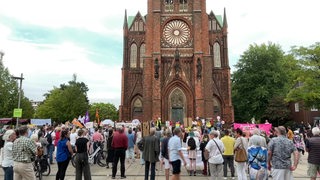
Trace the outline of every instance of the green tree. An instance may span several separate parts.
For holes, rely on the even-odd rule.
[[[8,68],[4,67],[3,63],[2,62],[0,58],[0,118],[3,117],[12,117],[13,115],[13,109],[18,107],[18,100],[19,94],[18,96],[19,89],[18,85],[15,79],[12,78],[12,76],[9,71]],[[21,100],[21,106],[19,106],[23,109],[22,118],[32,118],[34,114],[34,111],[30,102],[29,99],[24,96],[23,90],[22,89]]]
[[[92,121],[96,119],[96,110],[98,110],[100,119],[101,121],[105,119],[110,119],[114,121],[117,121],[119,118],[118,111],[114,104],[108,103],[93,103],[90,107],[89,113],[90,115],[90,120]]]
[[[283,114],[273,114],[272,110],[265,111],[273,105],[275,101],[284,100],[287,85],[288,75],[284,69],[285,62],[286,58],[280,46],[272,43],[259,45],[255,44],[248,47],[250,48],[242,54],[239,61],[236,65],[236,70],[232,76],[232,97],[235,113],[235,121],[248,122],[253,118],[257,120],[266,119],[273,119],[282,118]],[[288,104],[284,104],[281,108],[283,108],[283,112],[287,112]]]
[[[36,118],[50,118],[58,122],[64,122],[76,118],[80,115],[87,111],[89,106],[89,102],[87,96],[88,88],[85,83],[76,81],[76,77],[74,74],[73,80],[68,82],[68,84],[61,84],[59,88],[55,87],[45,95],[45,99],[43,103],[39,106],[36,112]]]
[[[287,95],[286,101],[303,102],[304,106],[308,108],[313,107],[320,108],[320,41],[308,47],[302,47],[304,46],[298,47],[292,47],[291,52],[292,56],[298,60],[298,64],[300,68],[293,72],[295,77],[294,82],[295,86],[294,86]]]

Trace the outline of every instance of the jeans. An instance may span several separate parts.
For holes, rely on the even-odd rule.
[[[150,180],[155,180],[155,164],[156,164],[155,162],[145,161],[145,180],[148,180],[149,174],[149,170],[151,164],[151,173]]]
[[[234,177],[235,177],[235,173],[234,162],[234,156],[232,155],[223,155],[224,163],[223,162],[224,166],[223,168],[224,176],[225,177],[227,177],[227,167],[229,164],[229,167],[231,171],[231,176]]]
[[[66,171],[70,160],[68,158],[67,160],[62,162],[58,162],[58,170],[56,174],[56,180],[64,180]]]
[[[140,151],[140,165],[144,165],[145,163],[144,159],[143,158],[143,151]]]
[[[127,159],[131,159],[134,160],[135,159],[134,154],[134,148],[132,147],[130,148],[128,148],[126,152],[126,157]]]
[[[3,167],[4,173],[4,180],[13,180],[13,167],[11,166],[9,167]]]
[[[117,166],[120,159],[120,163],[121,169],[120,167],[121,177],[124,177],[125,175],[125,162],[126,150],[121,148],[122,149],[115,149],[114,156],[114,160],[112,170],[112,177],[115,177],[117,172]]]
[[[53,163],[53,159],[54,145],[53,144],[49,144],[48,146],[47,144],[47,148],[50,165],[51,164]]]

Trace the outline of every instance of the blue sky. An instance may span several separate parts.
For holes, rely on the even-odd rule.
[[[87,84],[89,88],[88,95],[90,102],[110,102],[119,105],[121,96],[121,72],[123,47],[122,40],[122,33],[124,10],[128,9],[128,15],[136,15],[139,10],[142,14],[146,14],[147,8],[147,0],[121,0],[113,1],[105,0],[83,1],[70,0],[66,1],[60,0],[53,1],[45,0],[31,0],[25,1],[12,0],[1,2],[0,11],[0,48],[5,54],[3,62],[13,75],[18,76],[24,72],[23,90],[28,98],[34,100],[43,100],[43,94],[55,87],[72,79],[72,74],[77,74],[78,80]],[[236,64],[240,56],[251,44],[272,42],[280,44],[286,52],[291,46],[296,45],[308,46],[320,40],[320,27],[318,20],[320,13],[317,8],[319,4],[317,0],[300,1],[296,0],[272,0],[266,1],[258,0],[254,1],[250,0],[237,1],[231,0],[220,1],[216,0],[207,0],[207,12],[213,11],[217,15],[223,14],[223,8],[227,8],[227,13],[229,29],[229,58],[231,67]]]

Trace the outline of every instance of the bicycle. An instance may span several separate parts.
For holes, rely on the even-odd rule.
[[[88,163],[92,165],[93,163],[94,165],[94,160],[96,157],[96,161],[97,163],[100,167],[104,167],[108,164],[106,162],[107,156],[107,151],[105,150],[103,150],[103,142],[99,143],[99,144],[97,148],[93,153],[88,155]],[[73,157],[72,155],[71,162],[73,167],[77,166],[75,164],[75,159],[76,153]]]
[[[38,155],[37,157],[36,155],[35,160],[33,164],[34,169],[35,173],[36,179],[41,180],[42,180],[42,171],[41,173],[42,169],[41,171],[40,157]]]
[[[49,176],[51,172],[51,168],[46,157],[39,156],[35,156],[35,160],[33,164],[34,169],[36,178],[39,180],[42,180],[42,177],[45,176]]]

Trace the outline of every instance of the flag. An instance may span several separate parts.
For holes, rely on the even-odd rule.
[[[85,124],[90,121],[89,112],[90,111],[87,111],[85,116],[84,119],[84,124]]]
[[[95,115],[98,125],[100,124],[100,121],[98,109],[96,109],[96,114]]]

